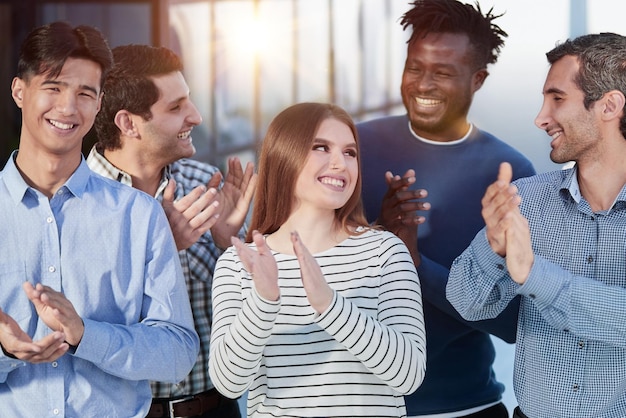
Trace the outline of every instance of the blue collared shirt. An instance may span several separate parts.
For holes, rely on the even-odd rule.
[[[84,161],[51,199],[27,185],[14,164],[14,153],[0,174],[0,307],[35,341],[52,332],[38,317],[33,306],[22,289],[22,282],[41,283],[64,293],[84,322],[84,335],[75,352],[66,354],[52,363],[30,364],[0,354],[0,402],[2,413],[8,416],[67,417],[144,417],[149,409],[151,396],[148,380],[179,381],[185,377],[195,362],[199,348],[179,259],[167,220],[159,204],[148,195],[92,173]]]
[[[209,360],[212,317],[211,289],[214,268],[218,258],[223,252],[215,243],[210,231],[206,231],[189,249],[179,251],[180,260],[186,282],[194,319],[195,328],[200,338],[200,351],[195,365],[189,375],[178,384],[169,384],[161,382],[151,382],[153,397],[166,398],[197,394],[213,388],[207,365]],[[210,179],[219,172],[218,168],[202,162],[190,159],[180,159],[165,167],[155,198],[162,202],[163,192],[170,179],[174,179],[176,183],[175,199],[181,199],[199,185],[206,186]],[[86,160],[92,171],[132,187],[132,176],[116,167],[106,159],[102,152],[94,146],[90,152]],[[239,233],[239,238],[244,239],[246,231],[244,226]]]
[[[479,233],[469,247],[453,264],[447,288],[448,299],[465,318],[472,320],[494,317],[518,294],[522,295],[519,319],[515,360],[514,387],[517,399],[523,412],[532,418],[585,417],[610,418],[626,416],[626,187],[621,190],[610,210],[595,213],[580,193],[574,168],[522,179],[515,182],[522,198],[521,211],[529,222],[535,260],[527,281],[522,285],[515,284],[508,274],[505,261],[490,249],[484,230]]]

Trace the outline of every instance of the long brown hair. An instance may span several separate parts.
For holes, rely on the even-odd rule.
[[[359,226],[367,226],[361,199],[361,176],[359,143],[357,130],[353,121],[346,111],[336,105],[323,103],[300,103],[289,107],[278,114],[270,123],[261,148],[258,166],[258,178],[254,201],[252,217],[248,233],[247,240],[251,241],[252,231],[257,230],[263,234],[274,233],[288,218],[293,210],[296,180],[304,166],[314,142],[315,136],[322,122],[327,119],[333,118],[347,125],[353,133],[357,145],[358,176],[354,192],[344,206],[335,210],[335,222],[349,233],[354,235],[354,229]]]

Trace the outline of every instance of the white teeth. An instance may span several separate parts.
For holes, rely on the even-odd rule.
[[[321,183],[331,185],[337,187],[344,187],[345,182],[342,180],[333,178],[325,177],[321,179]]]
[[[436,106],[442,103],[442,101],[441,100],[429,99],[417,97],[416,96],[415,100],[418,105],[425,106]]]
[[[553,138],[551,139],[555,139],[561,136],[562,132],[561,131],[557,131],[559,132],[556,132],[551,135],[549,135]]]
[[[183,139],[188,138],[191,133],[191,130],[189,130],[178,134],[177,137],[179,139]]]
[[[54,126],[60,129],[67,130],[71,129],[76,125],[72,124],[68,124],[60,122],[53,120],[48,121]]]

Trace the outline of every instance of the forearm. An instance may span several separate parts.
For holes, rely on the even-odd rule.
[[[461,316],[448,300],[446,296],[446,288],[448,281],[450,270],[422,255],[422,263],[418,269],[423,298],[434,306],[444,315],[449,316],[455,320],[480,331],[494,335],[509,343],[515,343],[517,326],[519,305],[519,297],[515,298],[497,318],[477,321],[467,321]]]
[[[493,252],[487,240],[483,229],[475,238],[467,249],[453,262],[446,289],[446,296],[452,305],[465,320],[472,321],[491,319],[498,317],[515,297],[518,285],[511,280],[507,273],[504,259]]]
[[[524,296],[535,305],[545,320],[553,327],[560,330],[566,330],[578,336],[620,347],[626,347],[626,312],[622,309],[616,309],[626,298],[626,289],[619,285],[609,285],[604,281],[588,277],[576,276],[554,263],[548,261],[537,255],[529,277],[525,284],[519,288],[519,293]],[[604,279],[610,282],[619,282],[608,278]]]
[[[186,328],[177,324],[160,322],[151,323],[147,321],[129,326],[89,320],[85,320],[85,333],[73,356],[89,361],[107,373],[130,380],[149,380],[175,383],[183,379],[189,372],[195,363],[199,347],[198,337],[193,328]],[[154,349],[157,344],[159,349]]]
[[[272,333],[273,325],[280,307],[280,301],[267,301],[259,297],[255,291],[251,291],[248,298],[244,301],[239,298],[229,298],[229,295],[240,294],[240,288],[234,284],[226,285],[221,281],[219,276],[214,284],[219,283],[220,291],[214,293],[214,314],[210,346],[209,369],[211,380],[220,393],[230,398],[236,398],[242,395],[249,387],[256,375],[262,358],[265,346]]]

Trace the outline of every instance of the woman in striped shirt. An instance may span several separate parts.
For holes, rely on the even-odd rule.
[[[420,285],[410,254],[401,240],[391,233],[370,228],[363,215],[357,132],[351,117],[342,109],[331,104],[299,103],[286,109],[277,115],[269,127],[261,149],[258,182],[247,245],[233,237],[233,245],[218,260],[213,281],[213,322],[209,368],[211,379],[221,393],[234,399],[248,391],[247,414],[251,417],[406,417],[403,395],[416,391],[424,378],[426,354]]]

